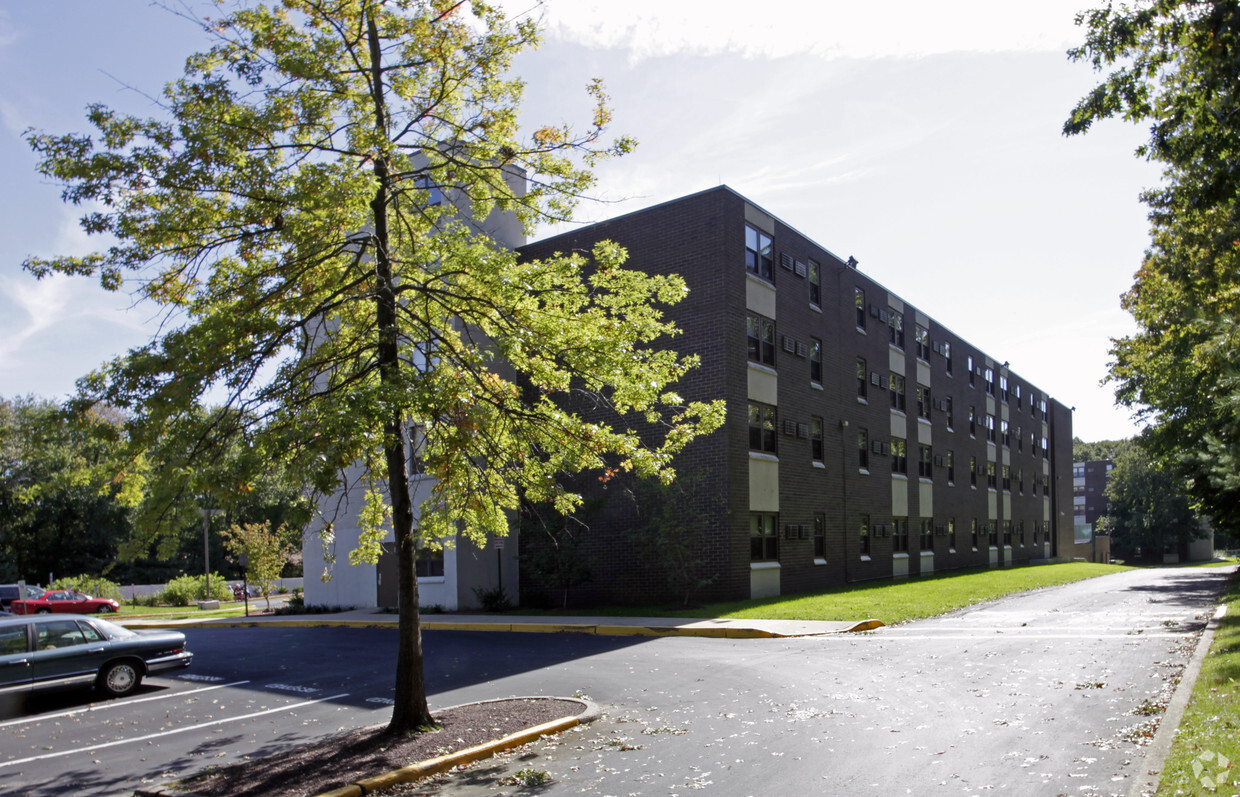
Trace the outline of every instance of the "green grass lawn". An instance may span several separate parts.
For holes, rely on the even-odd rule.
[[[1221,602],[1228,607],[1226,616],[1221,620],[1209,653],[1204,662],[1169,757],[1161,773],[1158,795],[1175,795],[1234,794],[1240,782],[1240,685],[1237,681],[1240,677],[1240,578],[1234,575]]]
[[[932,616],[1024,591],[1063,584],[1131,569],[1123,566],[1086,563],[1059,564],[964,571],[900,580],[851,585],[823,592],[783,596],[768,599],[715,603],[684,610],[671,610],[665,605],[631,606],[584,610],[536,612],[549,615],[631,616],[817,620],[854,620],[877,619],[888,625]]]

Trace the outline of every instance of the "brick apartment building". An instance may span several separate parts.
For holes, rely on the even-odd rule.
[[[872,278],[728,188],[718,187],[524,246],[520,253],[532,259],[589,248],[607,238],[628,248],[630,268],[682,275],[691,293],[669,313],[683,332],[672,344],[681,352],[698,354],[702,364],[675,388],[687,399],[726,399],[727,419],[720,432],[695,442],[678,460],[678,471],[692,477],[695,506],[707,520],[697,555],[713,581],[695,596],[702,599],[750,598],[825,588],[850,582],[1087,555],[1074,539],[1071,411],[997,357],[985,353]],[[595,578],[577,591],[588,602],[634,602],[667,592],[655,568],[636,555],[626,530],[634,520],[624,501],[611,500],[583,538],[583,553]]]

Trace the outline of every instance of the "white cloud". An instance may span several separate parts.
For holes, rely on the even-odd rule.
[[[729,0],[629,0],[622,4],[611,0],[561,0],[547,5],[545,19],[549,37],[594,47],[625,49],[636,60],[676,54],[740,53],[748,57],[775,57],[807,52],[825,58],[912,57],[951,52],[1061,51],[1081,38],[1074,23],[1076,13],[1093,5],[1089,0],[1047,0],[1015,6],[987,0],[948,0],[933,3],[922,0],[893,0],[883,3],[859,3],[852,0],[780,0],[765,7]]]

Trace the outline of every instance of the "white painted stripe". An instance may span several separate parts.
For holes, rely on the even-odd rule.
[[[39,722],[44,720],[64,718],[81,714],[95,713],[110,708],[120,708],[131,705],[160,700],[172,699],[209,691],[248,684],[250,680],[245,680],[236,682],[205,687],[179,692],[170,693],[129,700],[118,701],[114,700],[98,704],[93,704],[86,708],[67,711],[61,713],[40,715],[30,717],[23,719],[0,722],[0,728],[15,725],[25,725]]]
[[[160,733],[152,734],[131,739],[126,739],[22,759],[0,762],[0,768],[56,758],[79,753],[90,753],[103,749],[128,744],[133,744],[198,730],[212,726],[244,721],[267,715],[289,711],[321,702],[338,699],[349,696],[349,692],[333,696],[284,706],[237,717],[196,724]]]

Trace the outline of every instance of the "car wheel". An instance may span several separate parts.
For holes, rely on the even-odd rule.
[[[110,613],[114,611],[113,607],[106,604],[102,604],[97,607],[96,612],[102,614]]]
[[[122,697],[130,694],[136,690],[141,683],[142,673],[138,666],[133,661],[117,661],[106,666],[99,676],[99,686],[112,697]]]
[[[44,607],[36,610],[36,614],[50,614],[52,609]]]

